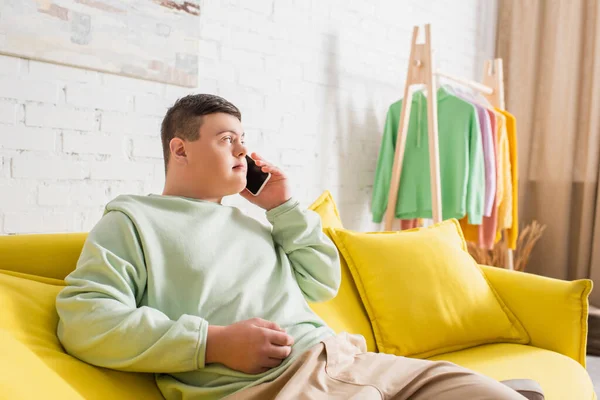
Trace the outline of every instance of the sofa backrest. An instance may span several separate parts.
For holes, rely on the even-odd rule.
[[[40,276],[58,279],[64,279],[70,272],[74,270],[88,233],[61,233],[59,234],[35,234],[0,236],[0,269],[5,270],[25,273]]]

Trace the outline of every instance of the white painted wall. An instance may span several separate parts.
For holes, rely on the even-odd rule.
[[[480,78],[483,60],[492,57],[495,31],[495,3],[484,0],[376,0],[234,0],[204,2],[201,20],[200,69],[199,87],[195,90],[11,57],[0,57],[0,234],[90,230],[100,217],[104,204],[120,193],[160,193],[164,182],[159,126],[165,111],[178,97],[195,92],[215,93],[229,99],[241,109],[249,147],[283,167],[293,179],[296,196],[307,205],[326,188],[333,192],[346,227],[365,230],[376,229],[370,222],[369,206],[375,166],[387,107],[402,96],[412,27],[416,24],[431,23],[437,62],[444,71],[474,79]],[[262,212],[239,198],[226,199],[261,219]]]

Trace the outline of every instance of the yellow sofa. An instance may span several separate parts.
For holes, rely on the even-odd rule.
[[[55,334],[57,322],[54,299],[63,285],[63,279],[76,265],[86,234],[51,234],[0,236],[0,369],[0,399],[162,399],[152,375],[120,372],[94,367],[69,356],[63,350]],[[489,344],[431,357],[437,360],[448,360],[480,372],[496,379],[529,378],[538,381],[544,390],[547,400],[591,400],[597,398],[585,367],[588,295],[592,285],[587,281],[563,281],[490,267],[483,267],[486,277],[502,299],[524,326],[530,338],[528,345],[503,343]],[[342,262],[342,285],[336,298],[326,303],[312,304],[313,309],[336,330],[363,334],[370,350],[377,351],[371,325],[347,266]],[[337,210],[328,196],[324,195],[310,207],[322,216],[324,226],[342,227]]]

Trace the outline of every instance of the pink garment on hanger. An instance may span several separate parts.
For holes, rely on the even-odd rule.
[[[400,220],[401,230],[405,230],[417,228],[418,226],[418,219],[414,218],[416,219],[404,219]]]
[[[479,246],[486,249],[492,249],[495,242],[498,224],[498,201],[497,196],[494,196],[494,201],[491,215],[488,217],[483,217],[482,224],[479,229]],[[498,167],[497,129],[496,115],[490,110],[485,110],[489,113],[493,140],[492,141],[494,145],[494,159],[496,164],[497,180],[502,178],[498,175],[502,173]]]
[[[484,159],[485,181],[485,195],[484,216],[490,217],[494,206],[494,201],[496,190],[497,166],[493,146],[493,136],[491,130],[491,123],[488,109],[478,103],[476,97],[469,93],[456,89],[454,94],[458,97],[472,104],[477,111],[482,141]]]

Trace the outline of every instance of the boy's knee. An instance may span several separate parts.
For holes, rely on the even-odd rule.
[[[527,379],[509,380],[499,382],[486,376],[476,373],[472,373],[468,378],[470,382],[466,386],[471,388],[466,390],[467,394],[471,393],[472,398],[490,399],[523,400],[544,400],[543,392],[540,386],[537,382]]]
[[[501,383],[507,386],[516,391],[529,400],[544,400],[544,395],[541,386],[536,381],[529,379],[513,379],[509,380],[501,381]]]
[[[475,372],[466,368],[448,362],[444,362],[436,365],[430,376],[433,387],[427,388],[423,388],[428,394],[425,398],[464,399],[468,398],[477,399],[512,400],[522,400],[526,399],[535,400],[542,400],[544,399],[541,389],[537,383],[529,380],[509,381],[504,384],[484,375]]]

